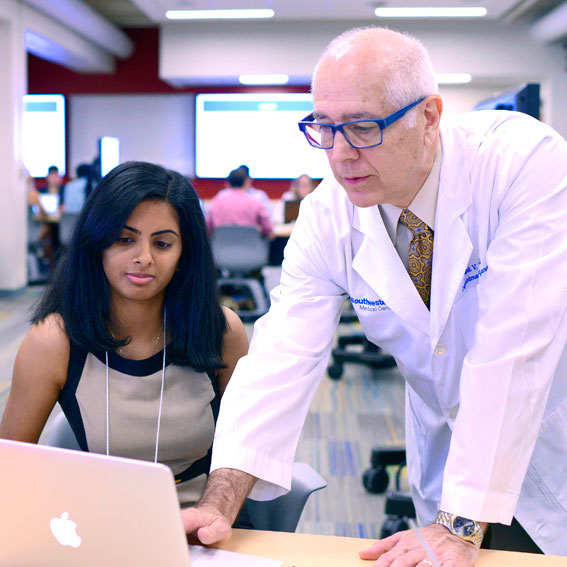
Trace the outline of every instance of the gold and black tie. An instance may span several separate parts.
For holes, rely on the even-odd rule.
[[[419,294],[427,307],[429,308],[430,300],[433,248],[433,232],[431,228],[408,209],[403,209],[399,221],[408,228],[412,233],[412,238],[409,247],[409,273]]]

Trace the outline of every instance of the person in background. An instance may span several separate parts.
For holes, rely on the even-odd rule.
[[[76,168],[76,178],[68,182],[65,186],[64,203],[65,211],[68,213],[78,213],[82,208],[86,199],[92,190],[92,169],[90,165],[82,163]]]
[[[236,225],[254,226],[266,237],[271,237],[273,226],[267,211],[259,199],[250,195],[246,191],[247,173],[240,167],[230,172],[227,180],[228,188],[221,191],[213,198],[209,206],[207,218],[207,224],[210,234],[219,226]]]
[[[308,174],[303,174],[291,181],[289,190],[282,195],[282,200],[301,200],[304,198],[314,190],[316,186],[315,182]]]
[[[260,189],[253,186],[254,181],[250,176],[250,170],[248,166],[243,164],[244,165],[240,165],[238,169],[240,169],[245,173],[246,177],[244,188],[247,194],[256,198],[261,202],[268,213],[273,222],[273,210],[272,203],[269,197],[266,192]]]
[[[50,271],[54,269],[56,259],[60,248],[59,229],[59,218],[64,210],[64,204],[65,188],[57,166],[52,165],[48,169],[48,174],[46,178],[46,183],[37,190],[32,189],[28,194],[28,203],[30,203],[35,214],[33,220],[42,224],[39,236],[42,248],[42,256],[49,266]],[[51,198],[45,198],[41,195],[47,195]]]
[[[182,175],[153,164],[129,161],[109,171],[83,207],[67,252],[63,255],[33,315],[33,325],[18,350],[8,402],[0,424],[0,437],[36,443],[56,402],[60,403],[82,450],[168,464],[176,478],[180,506],[193,506],[201,495],[210,466],[211,448],[219,403],[237,360],[247,352],[248,342],[244,327],[234,312],[220,306],[216,284],[216,274],[203,214],[195,191]]]
[[[567,141],[551,128],[528,115],[507,111],[478,111],[441,120],[442,104],[427,51],[417,39],[385,28],[370,27],[348,31],[331,42],[316,66],[312,86],[314,110],[298,124],[310,145],[326,152],[333,174],[305,199],[287,248],[279,287],[272,292],[270,312],[256,323],[249,355],[240,360],[224,399],[216,433],[210,479],[198,507],[183,514],[185,529],[207,543],[230,536],[230,524],[248,493],[257,500],[274,498],[288,491],[296,446],[314,392],[325,371],[344,299],[351,300],[368,340],[392,354],[406,383],[406,442],[409,482],[422,533],[441,566],[472,567],[478,560],[481,543],[493,549],[567,555],[567,292]],[[359,554],[379,567],[425,567],[433,563],[415,532],[409,530],[377,542]]]

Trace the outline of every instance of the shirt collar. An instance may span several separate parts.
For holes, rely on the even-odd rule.
[[[409,209],[431,228],[434,228],[435,222],[435,213],[438,194],[440,174],[440,169],[442,158],[442,150],[441,141],[439,141],[431,171],[423,185],[410,204],[407,208]],[[387,231],[393,243],[396,243],[399,218],[403,209],[390,204],[381,204],[379,209]]]

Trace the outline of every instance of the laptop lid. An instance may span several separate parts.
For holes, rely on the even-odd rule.
[[[58,212],[60,197],[58,194],[44,193],[39,193],[39,200],[45,212],[50,215],[55,214]]]
[[[301,200],[285,200],[284,203],[284,223],[289,223],[295,221],[298,217]]]
[[[139,567],[186,567],[190,566],[189,551],[179,511],[179,506],[172,473],[165,465],[5,440],[0,441],[0,566],[85,567],[123,567],[129,565]]]

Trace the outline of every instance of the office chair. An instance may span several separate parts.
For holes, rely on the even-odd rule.
[[[220,273],[218,285],[221,296],[231,298],[227,305],[235,311],[243,321],[253,321],[268,311],[268,301],[266,292],[260,280],[250,275],[268,264],[269,248],[268,242],[264,239],[256,228],[251,226],[219,226],[214,231],[211,238],[211,243],[216,265]]]
[[[246,499],[246,507],[250,521],[254,529],[271,531],[294,532],[296,528],[306,502],[310,494],[327,486],[327,482],[313,469],[307,463],[295,462],[293,466],[293,472],[291,488],[290,492],[280,497],[270,501],[255,501],[250,499]],[[69,423],[64,414],[60,413],[53,419],[48,438],[48,445],[68,449],[81,450]]]
[[[334,380],[340,379],[343,373],[343,366],[345,362],[358,363],[365,364],[374,368],[388,368],[396,365],[392,356],[386,353],[377,346],[367,340],[363,332],[354,334],[340,335],[338,338],[338,346],[332,350],[331,355],[333,362],[328,368],[327,372],[330,378]],[[342,323],[351,323],[359,320],[349,301],[346,309],[344,307],[340,321]]]
[[[386,495],[385,509],[386,517],[382,525],[380,539],[384,538],[409,528],[406,519],[416,517],[415,508],[410,493],[406,491],[402,491],[400,482],[402,470],[406,465],[406,452],[404,447],[379,446],[373,449],[371,455],[371,467],[364,471],[362,479],[364,487],[371,493],[381,493],[385,492],[390,483],[389,474],[386,467],[398,464],[395,481],[395,490],[388,491]]]
[[[297,525],[306,502],[310,494],[327,486],[327,482],[308,464],[301,462],[294,462],[293,467],[292,483],[290,492],[271,501],[255,501],[250,499],[246,499],[246,506],[251,522],[255,529],[271,531],[290,532],[295,532]]]

